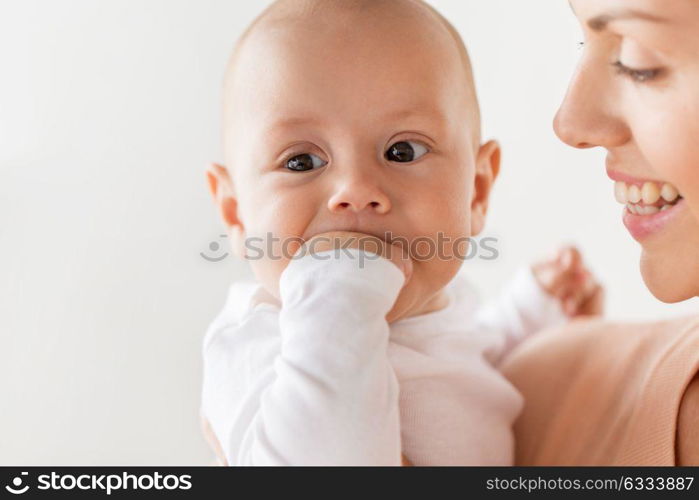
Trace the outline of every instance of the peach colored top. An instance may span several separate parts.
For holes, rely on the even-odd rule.
[[[676,464],[675,441],[678,414],[683,393],[699,368],[699,315],[649,323],[613,323],[599,319],[577,320],[560,329],[544,331],[520,347],[500,366],[505,374],[524,396],[525,404],[523,412],[515,424],[517,465],[620,465],[667,466]]]

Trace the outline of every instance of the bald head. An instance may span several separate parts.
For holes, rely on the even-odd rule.
[[[328,39],[341,40],[346,37],[349,45],[351,38],[359,33],[381,33],[379,40],[397,38],[392,43],[400,43],[402,35],[397,34],[399,26],[403,34],[409,30],[413,39],[420,39],[422,44],[440,53],[453,53],[458,65],[447,68],[440,66],[443,71],[442,78],[458,80],[458,87],[464,95],[462,104],[469,121],[474,147],[480,143],[480,113],[476,95],[471,63],[466,47],[456,29],[436,10],[421,0],[276,0],[257,16],[237,40],[227,65],[224,81],[223,96],[224,149],[227,145],[224,135],[236,113],[234,89],[239,78],[239,64],[249,46],[272,34],[296,28],[301,33],[327,33]],[[420,75],[413,75],[414,82],[418,83]],[[381,52],[381,47],[375,47],[376,51]],[[265,65],[260,59],[257,64]]]

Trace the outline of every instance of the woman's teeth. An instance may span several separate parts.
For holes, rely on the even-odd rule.
[[[661,211],[667,210],[682,198],[676,188],[672,185],[668,183],[659,184],[648,180],[640,187],[634,184],[630,185],[620,181],[616,181],[614,187],[616,200],[620,203],[627,205],[628,211],[636,215],[652,215]]]

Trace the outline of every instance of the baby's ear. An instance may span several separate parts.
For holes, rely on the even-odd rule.
[[[210,192],[221,216],[231,240],[231,245],[234,253],[242,258],[244,251],[242,250],[245,236],[243,224],[239,217],[238,205],[234,190],[233,183],[228,171],[224,166],[214,163],[209,163],[206,169],[206,175]]]
[[[493,185],[499,173],[500,167],[501,149],[497,141],[492,140],[480,146],[476,159],[474,184],[474,188],[471,203],[471,236],[477,236],[484,228],[488,205]]]

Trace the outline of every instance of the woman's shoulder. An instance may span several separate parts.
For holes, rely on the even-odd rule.
[[[699,315],[685,316],[653,321],[612,321],[602,318],[580,318],[563,325],[548,329],[534,337],[515,353],[521,356],[533,351],[551,350],[559,354],[565,351],[570,351],[577,356],[581,354],[581,348],[597,351],[609,350],[610,345],[615,345],[615,353],[620,349],[636,350],[644,346],[650,348],[671,345],[684,340],[688,337],[699,337]]]
[[[699,316],[687,316],[651,322],[617,322],[600,319],[576,320],[561,328],[544,332],[519,348],[503,364],[502,371],[526,399],[525,409],[517,425],[518,439],[518,459],[520,464],[635,465],[671,465],[675,463],[675,429],[684,394],[699,369]],[[599,436],[608,436],[600,442]]]
[[[550,378],[560,377],[568,382],[574,379],[584,384],[600,383],[608,387],[615,384],[622,386],[630,380],[642,380],[650,386],[660,377],[667,381],[671,379],[684,379],[699,369],[699,314],[649,322],[610,321],[600,318],[574,320],[565,325],[544,331],[521,345],[506,359],[501,368],[504,373],[517,384],[534,384]],[[551,382],[558,385],[564,382]]]

